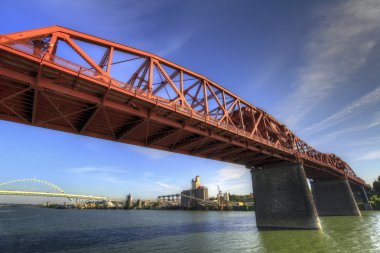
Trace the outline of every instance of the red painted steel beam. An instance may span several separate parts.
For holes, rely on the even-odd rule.
[[[71,96],[77,97],[90,102],[97,104],[102,104],[102,99],[98,98],[80,92],[75,90],[70,89],[54,84],[51,80],[47,79],[43,79],[39,84],[41,88],[46,88],[61,93]],[[110,107],[114,109],[123,111],[134,114],[143,118],[147,118],[148,116],[147,112],[133,110],[128,107],[120,105],[116,103],[108,101],[104,101],[102,105]],[[150,118],[159,122],[170,125],[175,125],[186,130],[191,130],[195,133],[205,136],[209,136],[206,132],[187,126],[183,127],[182,124],[163,119],[153,114],[149,116]],[[4,69],[0,67],[0,75],[4,74],[11,75],[13,78],[18,79],[23,82],[35,85],[35,82],[33,77],[23,75],[19,73]],[[247,148],[257,152],[260,152],[277,157],[281,159],[292,161],[292,160],[264,150],[261,150],[253,146],[248,146]],[[246,147],[246,145],[240,143],[236,143],[225,138],[217,135],[212,135],[211,137],[219,141],[228,142],[232,145],[237,144],[242,147]]]
[[[83,33],[57,26],[55,26],[0,36],[0,51],[4,54],[11,54],[33,62],[39,66],[36,80],[17,70],[13,63],[12,69],[6,68],[0,71],[7,77],[25,83],[36,89],[46,89],[80,99],[97,105],[102,108],[109,108],[127,113],[148,120],[144,145],[148,145],[149,131],[149,122],[155,122],[206,137],[207,141],[217,141],[229,143],[233,146],[281,159],[295,162],[301,160],[310,166],[319,166],[333,171],[338,174],[363,184],[365,182],[357,177],[349,165],[333,154],[324,154],[317,151],[308,145],[278,121],[268,114],[203,76],[157,56],[146,52]],[[151,64],[147,65],[148,60],[135,72],[126,84],[110,78],[109,73],[113,49],[138,56],[149,60]],[[64,82],[63,75],[76,76],[75,83],[84,81],[92,84],[94,88],[102,87],[107,91],[101,99],[89,93],[68,88],[42,77],[43,66],[58,71]],[[86,69],[54,55],[57,50],[57,39],[63,39],[87,62],[97,71]],[[157,68],[159,74],[166,79],[160,87],[167,84],[173,89],[177,97],[174,101],[152,95],[153,68]],[[83,41],[109,49],[110,52],[99,65],[79,47],[74,40]],[[169,115],[173,115],[174,111],[176,116],[200,122],[206,128],[219,130],[213,133],[196,125],[188,125],[169,119]],[[130,98],[128,104],[122,104],[108,99],[109,94],[117,94]],[[29,124],[35,121],[35,107],[30,121],[11,107],[4,105],[25,123]],[[188,88],[184,87],[183,74],[199,79]],[[53,107],[74,131],[78,131],[54,103],[50,100]],[[50,43],[44,50],[37,45],[42,44],[34,42],[44,38],[51,38]],[[151,106],[167,110],[166,118],[150,110]],[[108,116],[104,112],[107,125],[113,136],[116,140],[114,129]],[[137,110],[131,106],[132,100],[145,104],[145,108],[141,107]],[[173,74],[168,75],[162,65],[164,65],[174,70]],[[210,111],[209,104],[214,99],[218,106]],[[178,88],[173,80],[179,73],[180,81]],[[198,84],[195,95],[187,93]],[[138,88],[130,86],[139,78]],[[184,96],[190,97],[192,101],[190,105]],[[102,69],[107,60],[107,72]],[[148,72],[149,70],[149,80],[143,80]],[[220,101],[217,95],[222,94],[223,101]],[[220,111],[224,112],[222,118],[218,116]],[[143,69],[142,77],[138,77]],[[146,83],[142,88],[142,81]],[[237,140],[245,140],[243,143]]]

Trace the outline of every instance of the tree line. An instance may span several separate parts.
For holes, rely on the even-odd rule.
[[[380,175],[373,183],[373,188],[371,192],[370,193],[369,201],[373,208],[373,209],[380,210]]]

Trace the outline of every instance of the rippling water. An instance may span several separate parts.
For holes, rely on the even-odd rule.
[[[380,252],[380,212],[364,212],[362,217],[322,217],[321,222],[324,229],[320,231],[258,231],[255,224],[254,212],[179,211],[117,210],[71,210],[49,209],[30,207],[2,207],[0,211],[0,252],[133,252]]]

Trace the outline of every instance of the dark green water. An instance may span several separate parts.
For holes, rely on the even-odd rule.
[[[320,231],[258,231],[255,225],[254,212],[172,211],[151,211],[97,210],[64,210],[27,207],[19,207],[15,208],[3,207],[0,211],[0,253],[13,252],[380,252],[380,212],[364,212],[362,217],[324,217],[320,219],[324,229]]]

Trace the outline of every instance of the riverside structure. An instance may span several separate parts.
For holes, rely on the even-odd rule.
[[[190,208],[196,206],[199,202],[201,200],[207,201],[208,199],[208,188],[204,186],[201,185],[200,181],[200,177],[198,174],[193,180],[192,178],[191,184],[192,188],[188,190],[185,190],[181,192],[181,206],[186,208]]]

